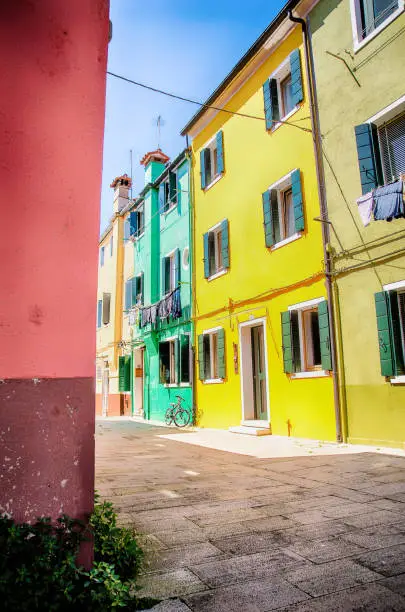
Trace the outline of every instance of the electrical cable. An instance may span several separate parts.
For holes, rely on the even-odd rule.
[[[238,112],[210,105],[174,94],[133,80],[109,71],[107,71],[107,74],[116,78],[137,86],[175,99],[193,104],[205,108],[227,113],[233,115],[261,121],[265,121],[265,118]],[[281,120],[277,120],[278,123],[289,125],[305,132],[312,133],[311,129],[300,126],[295,123]]]

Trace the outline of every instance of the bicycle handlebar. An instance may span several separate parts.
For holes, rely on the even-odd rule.
[[[179,395],[175,395],[176,398],[182,401],[184,401],[184,398],[183,397]]]

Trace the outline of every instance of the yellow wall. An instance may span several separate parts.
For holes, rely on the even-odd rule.
[[[196,383],[196,396],[201,425],[207,427],[225,427],[239,425],[241,418],[241,402],[240,373],[235,375],[233,365],[233,342],[238,343],[238,324],[250,317],[266,317],[271,423],[273,434],[287,435],[286,420],[291,419],[292,435],[328,439],[335,438],[332,381],[330,377],[291,381],[283,372],[280,313],[293,304],[325,296],[321,226],[313,218],[319,215],[319,207],[312,138],[311,134],[288,125],[282,125],[273,132],[267,133],[264,122],[220,113],[195,138],[192,144],[194,165],[193,170],[195,197],[195,297],[196,335],[210,328],[221,326],[225,328],[227,379],[221,384]],[[265,247],[261,194],[272,184],[296,168],[300,168],[304,201],[305,231],[300,239],[273,251]],[[303,73],[304,101],[300,108],[289,120],[310,129],[308,100],[306,93],[305,67],[300,30],[295,29],[289,36],[245,83],[227,104],[227,108],[243,113],[264,117],[262,84],[295,48],[301,47],[301,65]],[[204,280],[202,235],[225,217],[229,221],[230,268],[225,275],[211,281]],[[225,175],[204,193],[200,188],[200,151],[219,129],[223,129]],[[227,318],[230,299],[241,304],[235,310],[239,315]]]

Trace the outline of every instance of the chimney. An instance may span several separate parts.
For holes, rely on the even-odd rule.
[[[115,178],[109,187],[114,188],[113,209],[114,213],[118,213],[122,211],[124,207],[128,204],[129,198],[129,189],[131,188],[132,182],[131,178],[126,174]]]
[[[153,183],[160,175],[163,171],[167,162],[169,161],[169,157],[164,154],[160,149],[150,152],[146,153],[142,159],[140,163],[145,167],[145,186],[149,183]]]

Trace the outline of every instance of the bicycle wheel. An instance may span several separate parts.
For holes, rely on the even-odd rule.
[[[166,412],[165,417],[165,421],[166,425],[171,425],[174,419],[173,418],[173,408],[171,407],[169,407]]]
[[[180,408],[174,413],[173,418],[174,422],[177,427],[184,427],[188,425],[190,421],[190,415],[189,411],[183,408]]]

